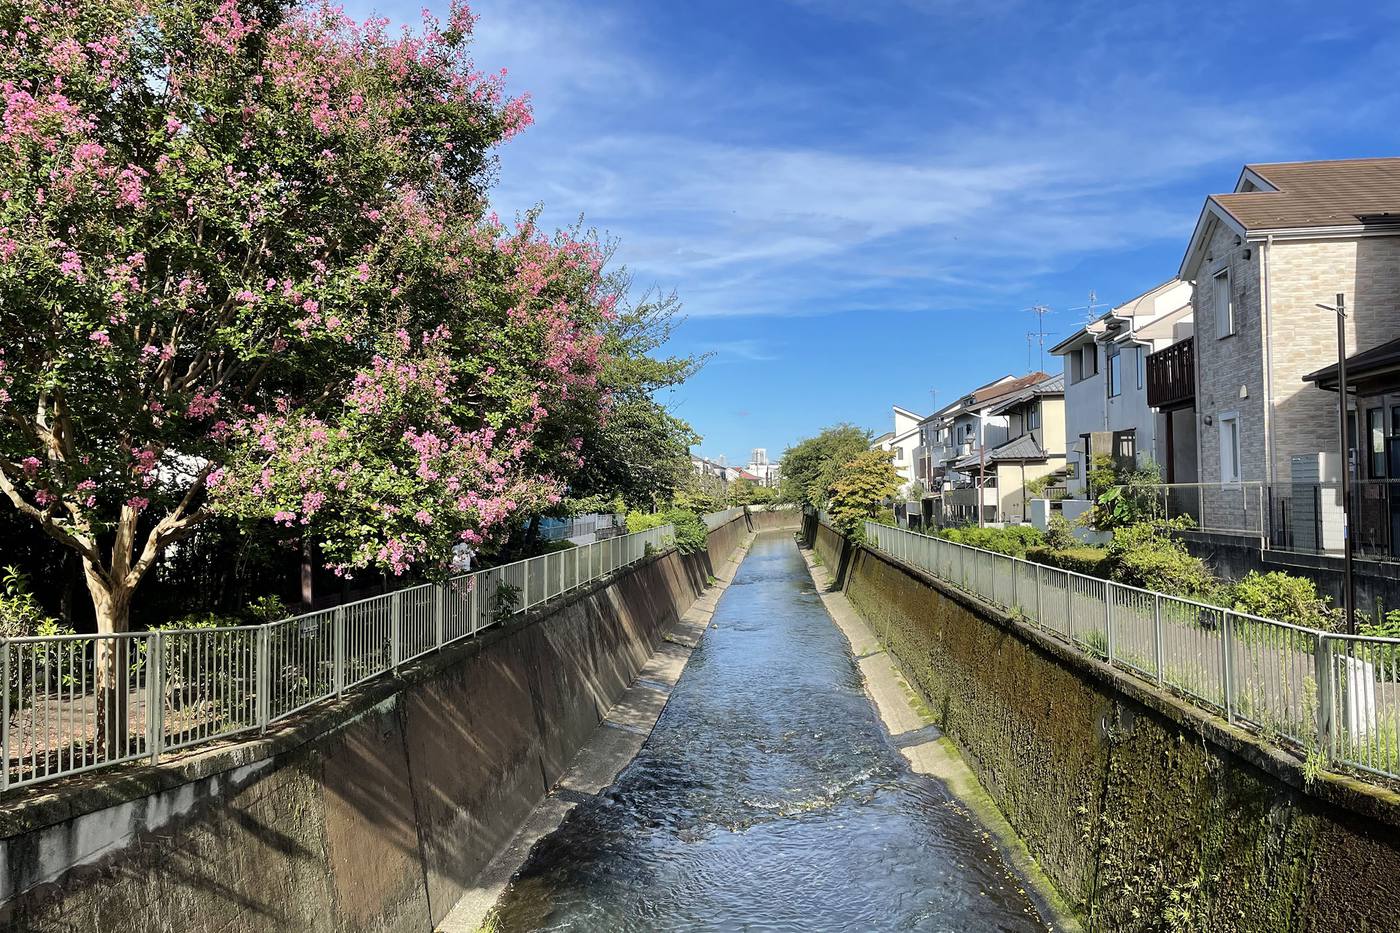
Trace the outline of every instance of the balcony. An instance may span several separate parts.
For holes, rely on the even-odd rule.
[[[1194,401],[1194,337],[1177,342],[1164,349],[1148,355],[1146,359],[1147,395],[1149,407],[1166,410],[1190,406]]]

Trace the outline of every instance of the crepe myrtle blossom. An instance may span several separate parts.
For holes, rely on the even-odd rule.
[[[575,424],[596,423],[607,409],[602,335],[616,303],[595,238],[542,230],[531,214],[510,225],[486,213],[484,200],[495,148],[531,124],[528,97],[507,95],[504,73],[478,70],[468,54],[475,17],[461,0],[451,2],[444,23],[428,14],[416,30],[390,30],[384,19],[356,21],[332,5],[239,0],[12,0],[0,26],[0,258],[0,490],[15,509],[81,557],[100,631],[125,631],[136,586],[165,549],[217,513],[297,529],[342,573],[445,566],[455,545],[489,546],[519,512],[556,502],[579,463]]]

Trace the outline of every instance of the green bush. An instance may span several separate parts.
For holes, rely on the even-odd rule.
[[[1206,602],[1219,602],[1222,586],[1202,560],[1191,555],[1181,541],[1173,533],[1190,525],[1189,519],[1155,519],[1116,530],[1107,551],[1105,568],[1110,579],[1133,586]]]
[[[1232,609],[1269,619],[1307,627],[1340,630],[1341,617],[1331,608],[1329,598],[1318,595],[1315,583],[1310,579],[1278,571],[1263,573],[1252,571],[1231,587]]]
[[[1019,557],[1025,556],[1028,548],[1043,545],[1044,537],[1040,531],[1030,526],[1019,525],[1000,528],[991,528],[968,525],[963,527],[943,529],[938,532],[939,536],[954,542],[998,553]]]
[[[629,534],[651,529],[669,523],[675,527],[676,547],[683,553],[693,553],[706,549],[708,542],[708,529],[698,513],[685,508],[673,508],[655,513],[632,512],[627,515],[627,527]]]
[[[1027,549],[1026,556],[1029,560],[1061,569],[1094,576],[1106,576],[1105,563],[1107,552],[1104,548],[1085,546],[1064,548],[1036,547]]]
[[[1072,524],[1059,511],[1050,515],[1047,529],[1044,535],[1045,546],[1055,550],[1064,550],[1076,547],[1078,543],[1072,532]]]

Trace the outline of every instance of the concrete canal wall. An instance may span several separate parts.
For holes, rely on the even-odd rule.
[[[113,933],[120,931],[430,931],[548,791],[657,646],[660,633],[702,593],[718,561],[727,557],[750,530],[797,526],[799,513],[788,511],[742,516],[710,533],[708,551],[684,557],[672,551],[621,571],[510,623],[363,686],[339,702],[312,709],[260,737],[149,767],[118,768],[19,792],[0,803],[0,929]]]
[[[877,633],[1052,882],[1092,930],[1292,931],[1301,930],[1372,931],[1400,929],[1400,796],[1373,785],[1325,773],[1308,782],[1300,762],[1250,735],[1016,623],[1003,613],[916,570],[864,548],[849,548],[835,533],[808,525],[808,538],[827,567],[844,567],[844,593]]]

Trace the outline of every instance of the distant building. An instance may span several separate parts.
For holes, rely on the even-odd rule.
[[[893,418],[893,430],[885,433],[871,441],[869,449],[890,451],[893,455],[892,463],[900,478],[900,497],[908,497],[915,480],[915,457],[919,444],[919,429],[923,416],[897,406],[892,406]]]
[[[751,452],[750,462],[747,467],[747,472],[753,476],[755,482],[765,486],[777,486],[779,477],[779,465],[769,462],[767,448],[754,448]]]

